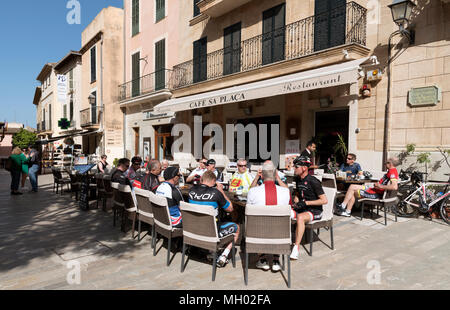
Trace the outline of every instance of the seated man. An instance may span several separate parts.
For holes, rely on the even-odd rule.
[[[291,198],[289,189],[287,188],[275,185],[275,179],[276,169],[274,165],[270,160],[262,166],[262,177],[264,184],[260,186],[251,188],[248,193],[247,200],[248,205],[262,206],[277,205],[291,205]],[[265,270],[269,270],[269,266],[265,254],[262,254],[256,266],[258,268]],[[272,269],[275,272],[282,270],[279,261],[279,255],[274,255]]]
[[[172,225],[175,228],[182,228],[182,221],[180,209],[179,207],[180,201],[184,201],[182,194],[177,187],[179,180],[181,176],[178,168],[174,167],[168,167],[164,172],[164,177],[165,181],[156,189],[156,194],[167,198],[168,204]]]
[[[123,158],[118,161],[118,165],[116,169],[112,174],[111,177],[111,182],[116,183],[122,184],[123,185],[127,185],[131,186],[131,182],[130,181],[126,176],[126,172],[129,168],[130,164],[130,160],[126,158]]]
[[[398,182],[399,176],[396,167],[399,163],[398,159],[394,158],[389,158],[385,164],[388,170],[386,174],[380,179],[378,183],[375,183],[373,188],[363,185],[352,184],[349,188],[347,192],[343,202],[337,206],[336,214],[343,216],[350,217],[352,208],[355,202],[356,198],[360,198],[381,199],[385,190],[398,190]]]
[[[148,164],[146,170],[146,174],[138,173],[134,182],[133,186],[142,189],[151,191],[155,193],[158,186],[165,180],[159,176],[161,172],[161,163],[157,160],[151,160]]]
[[[204,158],[203,158],[198,162],[199,166],[196,169],[192,171],[186,180],[187,183],[192,183],[190,182],[199,183],[200,181],[200,179],[203,174],[206,170],[206,166],[207,160]]]
[[[305,229],[307,223],[321,219],[323,214],[323,210],[322,206],[328,203],[327,197],[324,192],[320,181],[315,177],[309,174],[309,168],[311,164],[310,158],[305,156],[300,156],[294,160],[294,172],[297,177],[296,182],[296,187],[292,217],[297,219],[297,223],[295,243],[291,253],[290,258],[294,260],[298,260],[299,248]]]
[[[346,158],[346,162],[345,164],[343,163],[340,167],[340,171],[346,172],[348,177],[352,176],[361,175],[363,174],[363,172],[360,165],[354,161],[356,160],[356,154],[349,153]]]
[[[131,161],[131,165],[126,173],[127,177],[130,181],[130,183],[133,183],[136,178],[137,172],[141,167],[142,161],[142,159],[138,156],[134,156]]]
[[[242,189],[242,193],[247,193],[249,190],[254,178],[247,168],[247,161],[244,159],[239,159],[237,163],[238,171],[235,172],[232,177],[230,183],[230,191],[233,192],[237,191],[238,189]]]
[[[167,159],[163,159],[161,162],[161,172],[160,176],[163,177],[164,177],[164,173],[165,169],[167,169],[169,166],[169,161]]]
[[[216,178],[216,182],[223,182],[223,174],[216,169],[216,161],[213,159],[209,159],[206,164],[206,168],[208,171],[212,171],[215,174]]]
[[[202,176],[200,185],[197,185],[192,188],[189,193],[189,203],[196,204],[213,206],[218,211],[217,222],[218,233],[220,238],[224,237],[233,233],[235,233],[234,239],[236,243],[239,235],[239,227],[236,223],[230,222],[224,222],[225,215],[224,212],[231,213],[233,209],[232,203],[223,191],[223,187],[221,183],[215,189],[216,181],[216,175],[211,171],[206,171]],[[232,248],[232,243],[230,243],[223,252],[217,259],[217,265],[220,267],[224,267],[228,261],[228,256]]]
[[[283,187],[288,188],[288,186],[286,183],[287,179],[283,173],[277,170],[276,169],[275,180],[275,184]],[[262,173],[262,169],[259,169],[259,170],[251,185],[251,188],[258,186],[263,184]],[[267,163],[268,163],[272,161],[268,160],[264,162]]]

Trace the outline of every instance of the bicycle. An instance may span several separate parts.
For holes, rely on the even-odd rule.
[[[450,193],[449,189],[450,183],[450,176],[448,182],[424,182],[422,177],[428,173],[416,172],[409,173],[401,170],[399,175],[400,179],[399,189],[398,191],[401,198],[396,211],[398,216],[407,217],[418,217],[419,213],[421,213],[429,216],[435,211],[439,211],[442,218],[447,224],[450,224],[449,216],[450,214]],[[436,194],[431,188],[433,186],[446,186],[440,193]],[[412,175],[408,178],[408,174]]]

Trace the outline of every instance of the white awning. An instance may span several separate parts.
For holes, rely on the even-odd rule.
[[[332,87],[340,85],[356,83],[359,75],[358,72],[362,63],[369,58],[362,58],[360,59],[338,64],[279,77],[232,87],[214,91],[168,100],[158,105],[154,109],[155,112],[175,112],[203,108],[219,105],[263,98],[286,94],[306,91],[321,88]]]

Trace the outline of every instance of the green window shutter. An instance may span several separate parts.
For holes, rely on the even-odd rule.
[[[139,0],[132,0],[132,34],[133,36],[139,33]]]
[[[138,52],[132,55],[132,95],[133,97],[141,95],[140,94],[140,52]]]
[[[65,103],[63,106],[63,118],[67,118],[67,106]]]
[[[165,88],[165,39],[162,40],[155,43],[155,90],[159,90]]]
[[[165,0],[155,0],[156,2],[156,21],[154,22],[157,22],[165,18]]]
[[[200,14],[200,11],[197,5],[197,3],[201,0],[194,0],[193,2],[194,8],[194,12],[193,16],[195,17]]]
[[[96,81],[96,46],[94,46],[91,50],[91,83],[95,81]]]

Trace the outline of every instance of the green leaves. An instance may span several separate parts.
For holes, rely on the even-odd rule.
[[[17,146],[21,148],[22,149],[26,148],[30,145],[34,145],[37,141],[37,137],[35,133],[28,131],[24,129],[21,129],[20,131],[13,136],[13,140],[12,142],[13,146]]]

